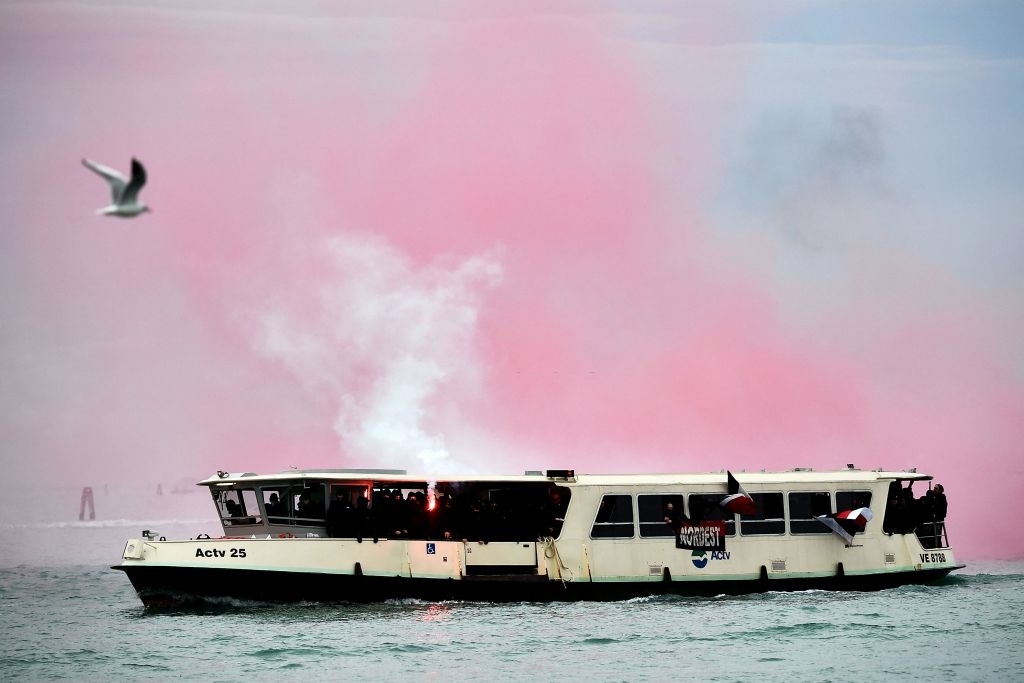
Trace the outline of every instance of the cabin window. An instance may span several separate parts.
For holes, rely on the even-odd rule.
[[[428,486],[426,482],[374,482],[370,501],[371,515],[381,534],[389,538],[427,538],[429,522],[427,507]]]
[[[788,493],[789,501],[789,526],[791,534],[831,534],[831,529],[815,518],[822,515],[826,516],[832,513],[831,496],[829,492],[792,492]]]
[[[543,482],[472,481],[441,481],[432,486],[427,482],[409,482],[377,481],[372,484],[369,508],[365,514],[369,524],[387,538],[462,539],[474,541],[533,541],[542,536],[557,536],[561,531],[570,497],[570,489]],[[365,491],[351,489],[350,494],[357,508]]]
[[[734,515],[722,508],[720,502],[726,495],[721,493],[714,494],[690,494],[688,498],[689,502],[689,518],[693,524],[698,524],[703,521],[722,521],[726,524],[726,536],[734,536],[736,532]]]
[[[263,505],[268,523],[273,524],[289,524],[290,522],[287,504],[288,496],[288,487],[279,487],[273,488],[261,487],[260,492],[263,501]]]
[[[674,518],[680,521],[684,520],[684,497],[680,494],[663,494],[659,495],[641,495],[637,497],[639,517],[640,537],[675,537],[676,531],[670,524],[666,522],[666,518]]]
[[[252,525],[261,523],[261,516],[257,501],[255,489],[230,489],[228,490],[214,490],[213,495],[217,503],[218,510],[225,525]]]
[[[740,517],[740,530],[743,535],[760,535],[785,534],[784,505],[784,500],[782,492],[771,492],[769,493],[752,493],[750,497],[754,500],[756,507],[756,515]]]
[[[325,495],[324,484],[318,482],[305,485],[298,485],[287,488],[285,502],[296,525],[321,526],[325,524]]]
[[[633,538],[634,532],[632,498],[630,495],[615,494],[603,496],[591,533],[591,538]]]
[[[848,510],[852,510],[863,507],[870,507],[871,501],[871,491],[836,491],[836,511],[839,512]]]

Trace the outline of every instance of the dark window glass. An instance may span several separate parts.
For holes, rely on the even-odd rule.
[[[828,515],[832,512],[831,503],[831,496],[829,492],[789,492],[790,533],[795,534],[828,534],[832,531],[814,517],[822,515]]]
[[[259,524],[262,523],[262,517],[259,506],[257,502],[257,493],[255,488],[241,490],[243,511],[247,519],[247,523]]]
[[[592,538],[632,538],[634,534],[632,499],[630,495],[605,495],[601,501],[591,533]]]
[[[689,505],[688,516],[693,524],[697,524],[702,521],[725,521],[726,536],[734,536],[736,532],[734,515],[721,508],[720,501],[726,496],[725,492],[716,494],[690,494],[688,499]]]
[[[667,522],[666,518],[684,521],[684,497],[680,494],[662,494],[658,495],[639,495],[637,499],[641,537],[674,537],[676,533],[675,529]],[[673,509],[668,509],[670,504]]]
[[[322,482],[305,486],[293,486],[287,492],[288,505],[296,524],[303,525],[322,525],[325,521],[325,490]]]
[[[871,499],[871,491],[836,491],[836,512],[856,509],[862,507],[870,507]]]
[[[752,516],[742,516],[740,520],[740,530],[743,535],[785,534],[784,499],[781,492],[776,493],[752,493],[750,497],[754,500],[756,507],[756,514]]]
[[[267,517],[267,521],[272,524],[288,524],[290,521],[287,503],[288,496],[287,487],[261,488],[261,493],[264,509]]]
[[[254,489],[229,489],[227,490],[214,490],[214,496],[220,514],[225,525],[249,525],[261,523],[261,516]]]

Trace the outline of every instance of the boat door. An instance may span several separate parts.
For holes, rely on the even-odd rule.
[[[467,575],[535,574],[538,567],[537,542],[465,542],[465,565]]]

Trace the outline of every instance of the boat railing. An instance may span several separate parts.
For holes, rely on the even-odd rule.
[[[944,520],[934,520],[923,522],[916,527],[915,532],[923,547],[927,549],[940,548],[950,548],[948,537]]]

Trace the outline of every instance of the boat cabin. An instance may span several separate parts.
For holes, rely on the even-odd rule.
[[[572,491],[559,483],[569,475],[561,472],[460,481],[429,481],[409,476],[404,470],[293,470],[278,476],[234,475],[221,474],[217,477],[200,483],[209,486],[226,536],[265,535],[372,539],[519,541],[559,535]]]
[[[948,547],[943,510],[938,517],[927,502],[931,493],[915,499],[912,487],[917,482],[930,483],[930,476],[913,473],[865,473],[851,468],[849,481],[801,469],[785,473],[742,474],[755,506],[754,514],[736,515],[723,508],[721,474],[689,475],[686,482],[663,475],[620,477],[609,475],[577,475],[570,469],[477,479],[429,481],[400,470],[291,470],[274,475],[220,473],[200,483],[209,487],[226,536],[323,537],[369,539],[504,541],[533,541],[544,537],[560,538],[573,495],[577,498],[573,536],[598,540],[672,537],[678,530],[676,522],[721,524],[725,538],[828,535],[833,532],[818,518],[860,508],[872,508],[886,534],[916,534],[925,548]]]

